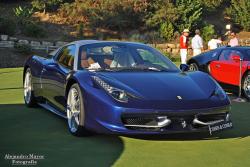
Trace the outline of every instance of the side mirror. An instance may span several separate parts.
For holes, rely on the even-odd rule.
[[[184,72],[189,70],[189,66],[186,64],[181,64],[180,66],[180,70]]]
[[[232,54],[231,59],[238,62],[239,61],[241,61],[241,57],[238,55],[233,55]]]

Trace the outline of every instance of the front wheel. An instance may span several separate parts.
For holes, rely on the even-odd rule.
[[[24,78],[24,82],[23,86],[24,90],[24,98],[25,104],[29,107],[34,107],[36,104],[36,100],[34,96],[33,88],[32,83],[32,76],[30,68],[28,68],[25,73]]]
[[[197,64],[195,63],[191,63],[189,66],[189,71],[198,71],[199,69]]]
[[[249,72],[244,76],[243,80],[242,84],[243,82],[243,88],[242,86],[244,96],[249,100],[250,100],[250,72]]]
[[[70,133],[76,136],[81,136],[86,135],[88,134],[84,126],[85,124],[85,116],[84,101],[82,93],[78,84],[73,84],[70,89],[68,93],[67,100],[67,110],[68,128],[70,132]]]

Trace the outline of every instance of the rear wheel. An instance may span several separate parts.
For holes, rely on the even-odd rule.
[[[191,63],[189,66],[189,71],[198,71],[199,69],[197,64],[195,63]]]
[[[32,76],[30,68],[28,68],[25,73],[24,80],[24,86],[23,84],[24,90],[24,99],[25,103],[28,107],[32,107],[36,105],[36,100],[34,96],[32,82]]]
[[[242,86],[244,96],[249,100],[250,100],[250,72],[249,72],[244,76],[243,80],[242,84],[243,82],[243,88]]]
[[[87,135],[88,133],[85,128],[84,126],[85,124],[85,118],[84,101],[83,96],[78,84],[73,84],[70,89],[68,93],[67,100],[67,110],[68,128],[70,132],[70,133],[76,136],[80,136]]]

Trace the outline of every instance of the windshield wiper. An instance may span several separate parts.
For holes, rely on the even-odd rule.
[[[104,71],[106,71],[112,72],[114,71],[110,68],[92,68],[87,70],[92,71],[98,72],[97,71],[99,72]]]
[[[147,67],[137,66],[135,67],[123,67],[111,68],[112,70],[117,71],[139,71],[137,70],[142,71],[155,71],[159,72],[164,71],[168,71],[164,69],[160,69],[153,67]]]
[[[127,71],[153,71],[160,72],[164,71],[165,72],[169,70],[164,69],[160,69],[153,67],[137,66],[133,66],[135,67],[121,67],[105,68],[94,68],[88,69],[89,71],[100,72],[105,71],[112,72]]]

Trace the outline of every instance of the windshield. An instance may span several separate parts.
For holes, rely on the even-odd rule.
[[[79,54],[79,63],[80,69],[86,69],[90,71],[142,71],[140,70],[147,71],[160,71],[175,72],[180,71],[171,61],[156,50],[150,47],[145,45],[120,43],[110,42],[102,43],[85,45],[80,47]]]

